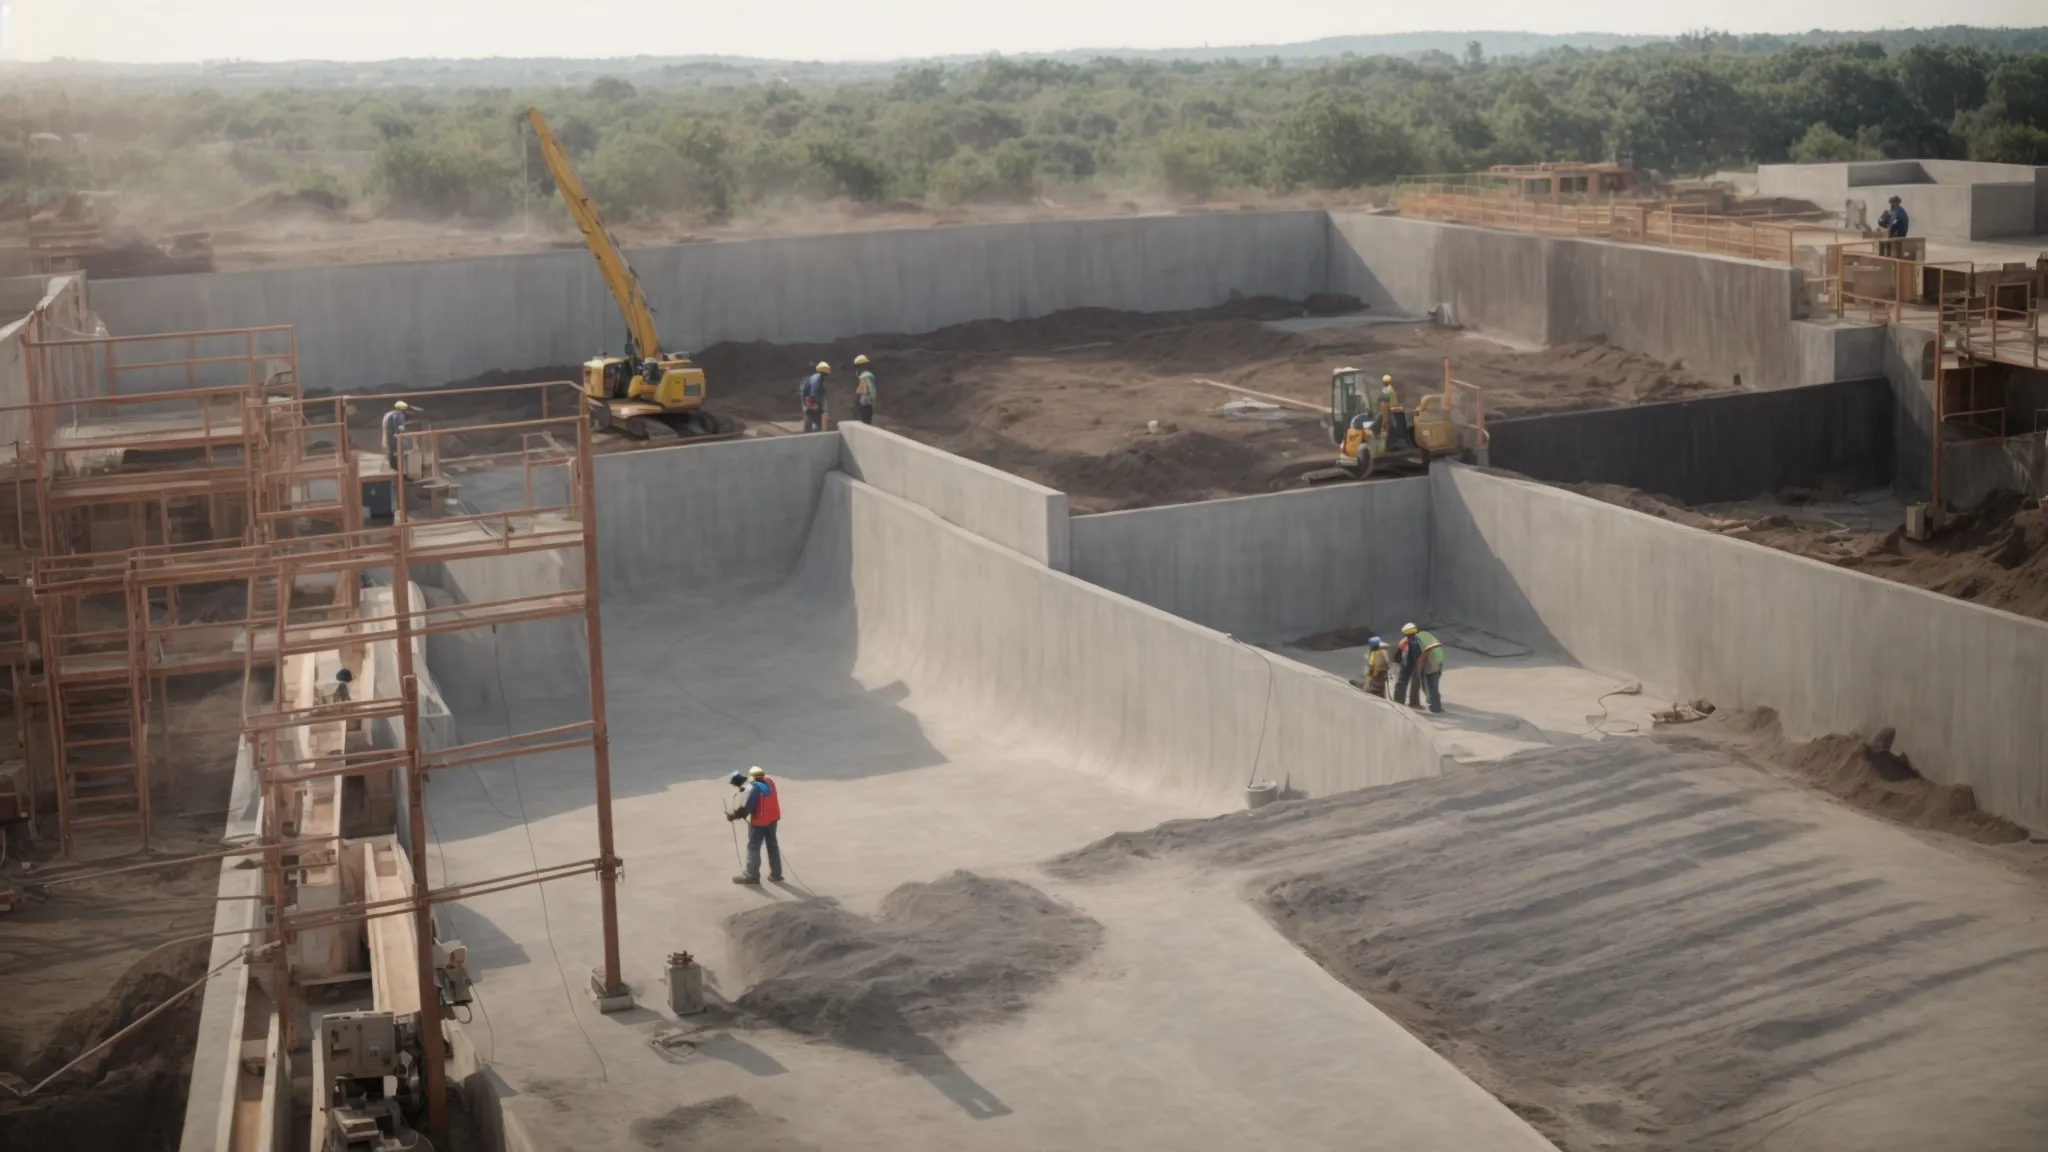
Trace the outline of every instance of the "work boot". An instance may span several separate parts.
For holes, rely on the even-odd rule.
[[[732,877],[732,883],[739,885],[747,885],[758,886],[761,882],[758,876],[750,876],[742,874]]]
[[[776,874],[771,874],[768,878],[770,882],[779,883],[784,882],[784,877],[778,873]]]

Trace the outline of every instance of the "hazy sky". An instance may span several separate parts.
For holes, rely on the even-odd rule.
[[[1738,32],[1791,32],[1815,27],[1863,29],[1952,23],[2022,26],[2048,22],[2043,0],[1968,0],[1940,6],[1917,0],[1727,0],[1710,8],[1629,0],[1528,1],[1466,0],[1455,6],[1371,4],[1353,0],[1294,0],[1279,5],[1246,0],[480,0],[1,0],[9,59],[39,60],[57,56],[140,62],[187,61],[219,58],[365,60],[401,57],[680,55],[706,53],[801,59],[873,59],[1103,47],[1160,47],[1289,42],[1335,35],[1467,28],[1673,34],[1707,23]]]

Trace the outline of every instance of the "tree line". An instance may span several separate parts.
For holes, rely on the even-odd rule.
[[[576,88],[403,88],[137,93],[75,84],[20,87],[0,94],[0,195],[45,200],[79,188],[110,188],[188,208],[228,206],[267,190],[317,189],[396,213],[490,220],[554,194],[537,151],[524,138],[519,114],[528,103],[542,107],[604,210],[619,218],[683,213],[711,219],[806,199],[937,205],[1159,191],[1189,199],[1382,185],[1405,173],[1473,171],[1495,163],[1616,159],[1676,176],[1758,163],[1916,157],[2048,164],[2048,53],[2031,32],[2005,38],[2012,51],[1967,35],[1905,43],[1873,40],[1785,46],[1708,33],[1641,48],[1489,59],[1475,42],[1460,56],[1191,61],[1007,59],[908,66],[880,78],[661,85],[608,77]]]

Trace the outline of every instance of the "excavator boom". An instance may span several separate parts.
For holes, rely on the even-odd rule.
[[[525,116],[533,129],[550,174],[579,229],[625,319],[637,359],[659,358],[662,352],[653,312],[638,278],[578,178],[564,150],[536,107],[528,109]]]

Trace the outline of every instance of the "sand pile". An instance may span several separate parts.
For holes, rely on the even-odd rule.
[[[930,1036],[1009,1017],[1096,950],[1103,932],[1098,922],[1019,881],[983,878],[961,870],[931,883],[905,885],[888,894],[872,921],[821,900],[779,904],[734,916],[728,923],[738,954],[755,981],[737,1000],[738,1008],[786,1028],[867,1052],[902,1058],[926,1053]]]
[[[1117,835],[1058,859],[1049,870],[1082,879],[1149,868],[1151,859],[1241,875],[1246,896],[1303,952],[1449,1059],[1567,1152],[1733,1152],[1764,1147],[1904,1149],[1931,1145],[1908,1133],[1938,1117],[1946,1148],[1979,1152],[2031,1146],[2046,1130],[2037,1109],[2048,1063],[2026,1055],[2048,1011],[2014,1004],[2048,969],[2037,891],[1999,870],[1939,877],[1856,855],[1871,845],[1852,815],[1828,812],[1747,766],[1741,753],[1695,737],[1705,723],[1657,736],[1527,752],[1478,770]],[[1824,1139],[1837,1128],[1900,1131],[1892,1141]]]
[[[1979,809],[1969,786],[1940,784],[1920,776],[1907,758],[1891,750],[1896,732],[1888,727],[1873,735],[1833,734],[1800,743],[1785,738],[1774,710],[1762,708],[1742,713],[1721,715],[1691,730],[1703,738],[1726,742],[1765,762],[1792,779],[1894,823],[1949,833],[1985,844],[2009,844],[2027,840],[2028,832],[2014,823]]]

